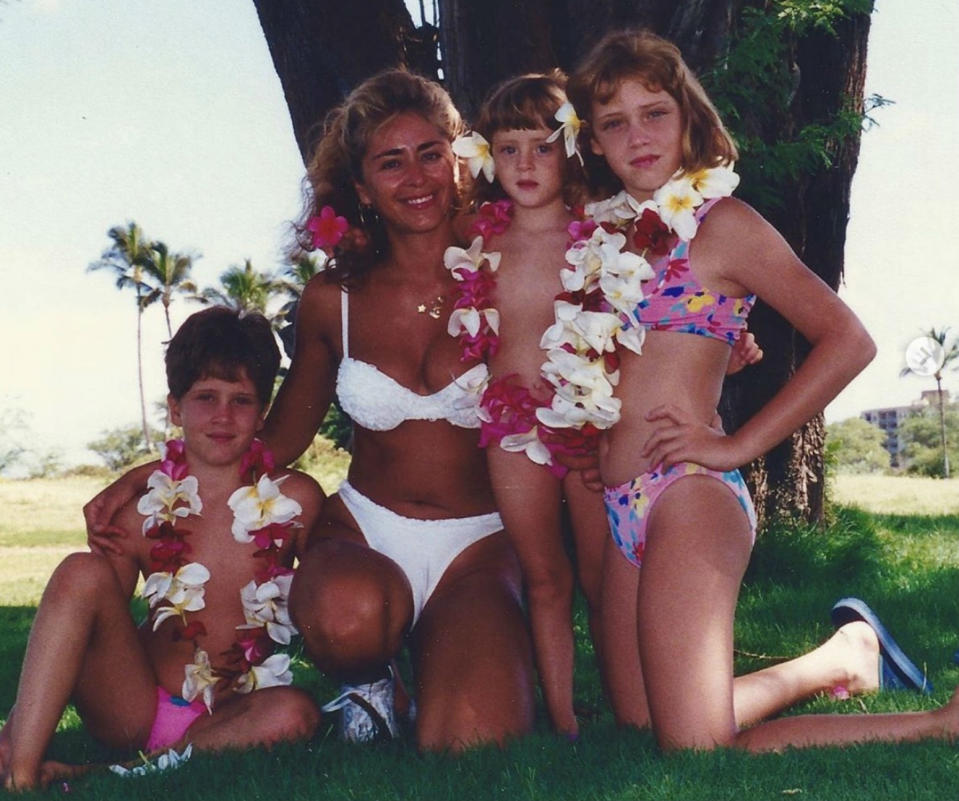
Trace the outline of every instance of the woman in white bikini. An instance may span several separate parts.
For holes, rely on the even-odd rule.
[[[309,169],[311,190],[301,231],[308,246],[322,246],[332,253],[331,268],[308,284],[298,311],[294,359],[263,433],[283,464],[299,455],[313,438],[335,394],[354,422],[354,448],[347,481],[325,505],[310,548],[300,567],[290,601],[294,617],[317,666],[349,684],[342,714],[348,737],[366,738],[377,715],[367,716],[364,701],[370,702],[392,728],[390,699],[378,697],[389,682],[387,665],[409,635],[416,689],[418,742],[423,748],[457,749],[480,742],[499,742],[530,729],[533,715],[532,669],[529,642],[520,602],[520,575],[492,498],[484,452],[478,448],[478,397],[487,375],[485,363],[462,363],[460,346],[445,330],[456,285],[442,258],[453,239],[452,218],[458,195],[451,141],[463,130],[460,118],[446,93],[437,84],[401,71],[390,71],[365,81],[330,117]]]

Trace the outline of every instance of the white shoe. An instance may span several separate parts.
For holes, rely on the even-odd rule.
[[[336,698],[322,707],[324,713],[339,711],[340,715],[337,730],[339,738],[345,742],[363,743],[397,738],[399,732],[394,705],[394,680],[391,668],[388,676],[374,682],[355,685],[345,684],[341,686],[341,694]]]

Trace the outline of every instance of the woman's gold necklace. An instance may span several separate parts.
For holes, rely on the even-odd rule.
[[[445,295],[438,295],[431,302],[425,303],[420,302],[417,306],[417,312],[421,314],[428,314],[431,319],[438,319],[441,315],[441,311],[446,300]]]

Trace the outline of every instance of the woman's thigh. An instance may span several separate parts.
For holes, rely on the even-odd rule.
[[[290,598],[291,615],[311,656],[322,671],[339,674],[365,669],[388,661],[399,649],[412,619],[412,593],[405,573],[392,559],[370,548],[356,526],[339,515],[328,516],[324,509],[324,517],[316,526],[294,577]],[[328,503],[335,509],[342,506],[333,495]]]
[[[520,603],[518,569],[504,534],[494,534],[473,545],[458,558],[425,607],[411,638],[418,698],[417,734],[421,748],[458,750],[483,742],[501,742],[529,731],[533,720],[533,666],[527,627]]]

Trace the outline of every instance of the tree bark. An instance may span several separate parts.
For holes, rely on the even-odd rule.
[[[492,85],[516,73],[573,67],[578,58],[607,30],[646,26],[676,42],[690,66],[700,73],[720,62],[730,48],[746,8],[765,8],[763,0],[489,0],[439,0],[440,30],[414,28],[402,0],[364,0],[352,4],[321,0],[254,0],[286,96],[300,153],[307,159],[323,116],[353,85],[382,68],[402,64],[431,77],[441,77],[467,120]],[[754,133],[768,142],[790,137],[807,124],[831,120],[840,109],[862,112],[869,14],[853,14],[836,25],[836,36],[820,30],[788,42],[787,55],[796,86],[788,112],[778,116],[738,109],[748,118],[761,119]],[[808,172],[782,190],[779,207],[756,207],[778,228],[797,253],[834,290],[841,280],[851,180],[858,159],[859,136],[855,133],[832,147],[831,164]],[[823,419],[820,415],[745,470],[760,518],[783,514],[819,521],[823,512]],[[766,353],[763,362],[728,380],[720,408],[728,431],[735,430],[782,387],[808,353],[808,346],[777,313],[759,302],[750,317],[750,326]],[[436,41],[440,43],[441,63],[436,64]]]

